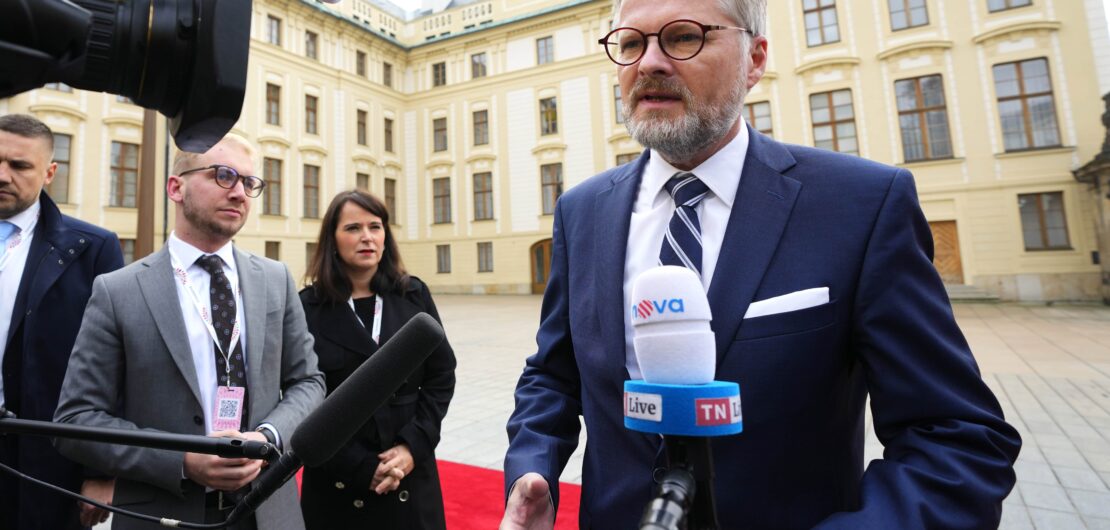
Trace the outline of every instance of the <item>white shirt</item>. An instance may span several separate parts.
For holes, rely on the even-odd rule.
[[[0,367],[2,365],[7,343],[7,338],[10,328],[15,301],[19,290],[22,277],[41,209],[41,204],[37,199],[30,207],[6,220],[17,227],[8,239],[9,243],[18,234],[22,234],[22,243],[17,247],[9,252],[6,265],[0,273]],[[0,376],[0,406],[5,404],[3,389],[3,378]]]
[[[215,361],[216,349],[214,341],[199,313],[193,296],[184,290],[188,288],[175,276],[178,299],[183,316],[198,382],[204,413],[206,432],[212,433],[212,413],[219,382]],[[178,238],[175,233],[171,233],[166,245],[176,265],[184,268],[196,299],[206,306],[210,303],[210,290],[211,275],[195,262],[199,257],[208,254]],[[230,283],[236,304],[236,318],[240,328],[239,343],[244,354],[244,367],[246,363],[246,324],[233,249],[234,245],[230,242],[213,253],[223,259],[223,270]]]
[[[630,310],[633,281],[643,272],[658,265],[660,250],[669,221],[675,209],[673,198],[664,188],[665,183],[679,171],[653,149],[644,170],[631,216],[624,273],[624,329],[626,352],[626,367],[632,379],[642,379],[635,354]],[[739,132],[736,137],[691,172],[707,185],[711,192],[696,207],[701,230],[702,244],[702,284],[707,292],[714,272],[731,211],[739,184],[749,142],[748,130],[742,120]]]

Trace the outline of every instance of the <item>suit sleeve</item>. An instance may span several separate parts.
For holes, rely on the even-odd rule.
[[[121,397],[119,393],[124,386],[124,352],[113,301],[102,275],[94,279],[92,291],[68,366],[54,420],[54,422],[102,428],[138,430],[138,426],[117,416]],[[54,442],[61,454],[83,465],[111,476],[121,477],[154,485],[178,496],[183,496],[181,482],[184,453],[171,451],[57,438]],[[152,429],[141,429],[150,432],[158,432]]]
[[[1000,523],[1001,502],[1015,485],[1013,465],[1020,447],[1020,436],[1004,419],[998,402],[983,381],[969,347],[955,321],[944,288],[932,262],[932,242],[929,227],[918,204],[911,175],[902,169],[893,179],[869,241],[854,305],[854,350],[860,357],[870,394],[876,434],[884,446],[884,459],[871,462],[862,478],[860,511],[835,514],[821,523],[820,528],[994,528]]]
[[[441,426],[454,392],[456,360],[453,350],[446,337],[424,363],[424,377],[420,384],[415,414],[411,420],[399,430],[398,435],[408,446],[416,462],[425,462],[434,458],[434,449],[439,444]],[[442,322],[427,286],[421,283],[417,296],[420,307],[438,322]]]
[[[271,425],[278,431],[285,449],[289,449],[288,442],[301,421],[323,401],[325,394],[323,375],[318,369],[313,337],[308,330],[304,311],[292,278],[287,269],[282,265],[281,270],[285,285],[285,302],[282,331],[281,374],[280,379],[282,399],[274,409],[257,423]]]
[[[93,261],[93,277],[120,269],[124,266],[122,251],[117,234],[109,232],[98,247],[98,251]],[[94,468],[82,466],[82,477],[88,479],[109,479],[111,477]]]
[[[559,500],[558,477],[578,444],[582,409],[580,393],[581,382],[573,351],[569,311],[568,252],[563,220],[567,202],[565,196],[557,203],[553,230],[551,269],[542,304],[540,328],[537,333],[537,353],[527,359],[515,393],[515,408],[507,424],[509,447],[505,460],[505,490],[506,498],[517,479],[529,472],[538,472],[549,484],[553,502],[557,509]]]

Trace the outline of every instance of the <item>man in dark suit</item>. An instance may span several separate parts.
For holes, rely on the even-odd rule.
[[[323,400],[324,386],[300,301],[285,265],[238,249],[231,240],[246,223],[251,198],[259,196],[265,183],[254,175],[253,147],[239,136],[229,135],[204,154],[179,153],[167,185],[167,195],[176,205],[175,229],[163,249],[118,271],[97,278],[73,350],[54,419],[59,422],[96,427],[135,429],[269,441],[283,448],[304,417]],[[261,473],[261,461],[60,439],[56,443],[62,454],[116,478],[113,503],[139,513],[193,522],[222,522],[246,487]],[[229,530],[304,530],[295,483],[287,482],[257,509],[257,516],[235,525]],[[161,528],[156,524],[119,517],[112,521],[116,530]]]
[[[0,234],[3,238],[0,259],[0,336],[5,337],[0,349],[3,377],[0,405],[22,419],[51,421],[72,348],[95,276],[122,267],[122,254],[117,236],[105,230],[62,214],[43,188],[53,180],[57,165],[52,162],[54,143],[52,131],[38,119],[27,115],[0,116]],[[79,523],[78,502],[3,473],[0,477],[0,530],[51,530],[80,528],[97,522],[104,513],[86,504]],[[61,457],[46,439],[0,434],[0,461],[29,475],[75,491],[83,485],[81,466]],[[87,493],[103,488],[104,480],[89,480],[82,489]]]
[[[508,500],[502,529],[550,529],[558,501],[557,479],[577,443],[581,415],[588,431],[582,478],[581,529],[633,529],[653,493],[653,477],[664,461],[659,437],[626,430],[622,422],[622,381],[640,378],[630,327],[630,288],[638,274],[661,263],[680,263],[699,273],[710,303],[717,356],[716,379],[740,382],[744,433],[714,440],[715,494],[721,528],[988,528],[998,525],[1002,502],[1015,483],[1013,464],[1021,443],[1016,431],[1004,422],[998,402],[983,382],[931,261],[932,241],[909,172],[837,153],[778,143],[748,128],[740,117],[744,96],[762,77],[767,59],[765,0],[615,1],[614,28],[601,42],[618,69],[628,130],[648,150],[636,161],[594,177],[568,191],[558,202],[554,221],[552,262],[537,339],[539,352],[528,359],[516,391],[516,408],[508,423],[510,444],[504,465]],[[868,396],[885,458],[863,465],[864,409]]]

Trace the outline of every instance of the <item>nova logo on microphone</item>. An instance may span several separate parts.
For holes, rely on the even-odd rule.
[[[685,313],[685,303],[683,298],[673,298],[672,299],[650,300],[644,299],[632,307],[632,314],[633,320],[641,320],[646,319],[657,313],[660,315],[667,313]]]
[[[742,420],[741,403],[739,395],[726,397],[695,399],[696,421],[696,426],[712,426],[733,424],[738,423]]]

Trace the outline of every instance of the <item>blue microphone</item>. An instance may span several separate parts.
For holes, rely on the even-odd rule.
[[[633,282],[631,316],[634,350],[644,380],[626,380],[624,387],[624,426],[635,431],[662,435],[669,468],[661,479],[658,493],[646,508],[639,525],[643,529],[671,529],[708,530],[718,528],[713,492],[712,458],[709,437],[739,434],[743,428],[739,385],[734,382],[714,381],[716,358],[715,338],[710,327],[711,313],[706,295],[698,275],[685,267],[661,266],[644,272]]]

